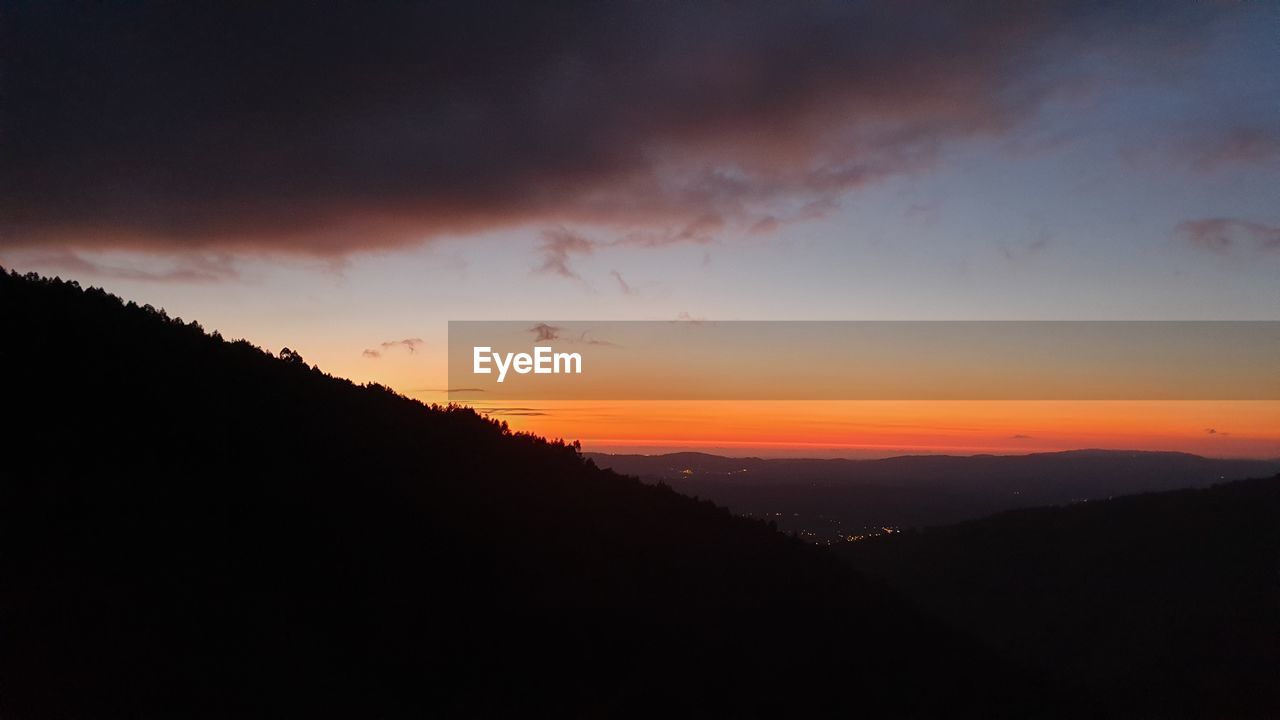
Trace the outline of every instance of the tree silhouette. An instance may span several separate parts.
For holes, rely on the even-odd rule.
[[[583,459],[578,445],[534,437],[463,407],[426,405],[375,384],[359,385],[323,374],[287,347],[276,357],[243,340],[230,341],[93,287],[0,271],[0,371],[13,381],[3,397],[9,428],[0,480],[0,714],[26,718],[228,716],[637,715],[712,713],[747,717],[839,708],[856,696],[859,709],[937,712],[954,706],[991,707],[1018,701],[1002,684],[1012,671],[847,568],[840,560],[715,506],[597,468]],[[923,681],[938,693],[910,692]]]

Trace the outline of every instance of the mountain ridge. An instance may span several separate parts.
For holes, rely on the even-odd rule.
[[[871,528],[939,525],[969,520],[1016,508],[1060,505],[1121,495],[1210,485],[1224,480],[1268,476],[1280,471],[1280,461],[1209,458],[1176,451],[1083,450],[1017,455],[910,455],[879,459],[731,458],[704,454],[616,455],[584,453],[598,464],[699,497],[705,497],[742,515],[771,518],[781,528],[820,543],[861,535]]]
[[[329,377],[288,348],[275,357],[243,341],[230,342],[158,310],[69,282],[0,272],[0,373],[12,379],[3,396],[13,422],[0,469],[0,711],[19,718],[136,717],[308,714],[505,716],[523,707],[564,715],[648,715],[675,707],[689,712],[761,716],[799,707],[832,708],[854,693],[861,708],[931,715],[947,703],[998,708],[1018,704],[1017,694],[989,681],[1007,670],[999,659],[916,612],[896,594],[824,553],[713,505],[595,467],[574,446],[521,434],[463,407],[430,407],[382,388]],[[938,694],[912,696],[906,691],[922,680],[937,685]]]

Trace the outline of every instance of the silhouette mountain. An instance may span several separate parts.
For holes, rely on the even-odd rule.
[[[710,499],[736,513],[773,519],[779,528],[816,541],[831,540],[883,526],[911,527],[945,524],[982,517],[1006,510],[1052,505],[1123,495],[1212,485],[1227,480],[1269,476],[1280,471],[1280,461],[1217,459],[1176,452],[1080,450],[1022,455],[906,456],[874,460],[730,458],[701,453],[678,453],[652,456],[588,454],[598,465],[651,482],[663,482],[683,494]]]
[[[989,518],[920,532],[911,531],[844,545],[838,549],[858,569],[883,577],[921,607],[955,628],[983,639],[1012,661],[1063,680],[1057,713],[1067,717],[1280,717],[1280,490],[1280,477],[1223,483],[1210,488],[1138,495],[1061,507],[1012,511]]]
[[[465,408],[426,406],[375,385],[361,386],[328,376],[288,348],[276,355],[77,283],[0,272],[0,355],[6,422],[0,500],[0,715],[19,718],[345,715],[349,717],[451,716],[797,715],[822,709],[930,716],[959,707],[1016,713],[1029,681],[977,646],[925,619],[881,584],[867,580],[836,558],[723,509],[598,468],[570,445],[514,432]]]

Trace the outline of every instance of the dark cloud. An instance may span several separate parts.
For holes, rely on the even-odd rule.
[[[362,351],[362,357],[373,359],[378,359],[382,356],[380,351],[372,349],[366,349]]]
[[[598,226],[633,243],[703,242],[731,227],[759,231],[836,206],[841,193],[889,175],[926,169],[948,141],[1007,131],[1032,114],[1055,81],[1050,50],[1081,52],[1086,41],[1128,26],[1200,28],[1205,13],[1230,11],[1209,3],[1134,6],[1069,2],[835,2],[327,3],[81,3],[9,2],[0,11],[0,97],[5,156],[0,166],[0,244],[181,250],[290,251],[329,255],[423,241],[431,236],[531,223]],[[554,232],[546,238],[544,272],[573,276],[569,255],[590,250],[590,240]]]
[[[1025,440],[1034,439],[1032,436],[1024,434],[1015,434],[1011,436],[1010,435],[1010,439],[1017,440]]]
[[[1174,235],[1194,248],[1217,253],[1226,253],[1239,249],[1266,251],[1280,250],[1280,226],[1272,226],[1261,223],[1231,218],[1206,218],[1181,222],[1174,230]]]

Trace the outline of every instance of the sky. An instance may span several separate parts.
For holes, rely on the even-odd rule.
[[[429,402],[447,400],[446,331],[448,320],[1280,320],[1280,4],[1269,2],[953,3],[927,2],[466,4],[420,3],[221,5],[9,3],[0,12],[0,134],[0,264],[93,284],[273,350],[287,346],[334,375],[382,383]],[[1280,407],[1273,402],[1142,405],[814,404],[486,408],[518,428],[584,441],[590,449],[694,447],[752,453],[1014,452],[1088,446],[1182,449],[1214,455],[1280,456]]]

